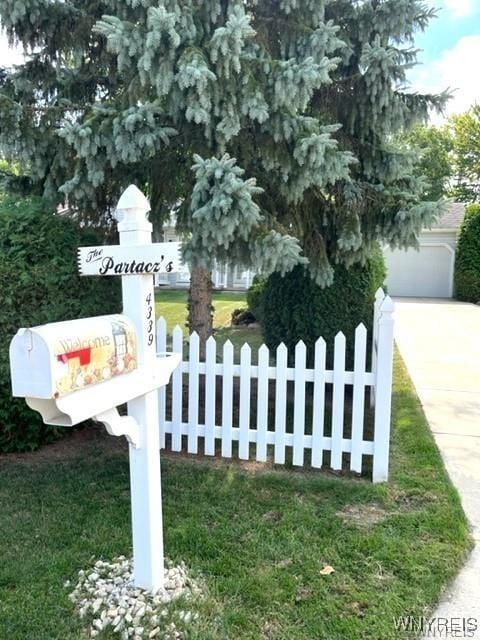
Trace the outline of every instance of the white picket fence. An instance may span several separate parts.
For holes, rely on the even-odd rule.
[[[372,368],[367,370],[367,332],[363,323],[356,329],[353,371],[345,371],[346,339],[342,332],[335,337],[333,370],[326,369],[327,346],[322,337],[316,342],[313,368],[307,368],[307,354],[305,345],[301,340],[296,346],[293,366],[289,368],[287,348],[282,343],[277,349],[273,363],[267,346],[262,345],[252,365],[252,348],[247,343],[241,348],[239,363],[235,362],[233,345],[229,340],[223,345],[221,360],[217,356],[217,344],[213,337],[206,344],[205,360],[201,362],[199,338],[196,333],[191,334],[185,345],[182,329],[178,326],[173,329],[171,347],[174,352],[185,354],[168,387],[159,391],[161,448],[165,448],[167,434],[171,434],[171,451],[198,454],[200,440],[204,455],[231,458],[234,454],[234,443],[238,443],[237,458],[265,462],[272,456],[274,464],[284,465],[289,458],[294,466],[329,467],[335,471],[347,470],[361,474],[363,467],[363,456],[373,456],[372,478],[375,483],[388,480],[393,354],[393,301],[379,289],[376,296],[372,345]],[[164,318],[159,318],[157,325],[157,350],[164,353],[167,348],[167,328]],[[366,434],[368,411],[371,434]],[[370,403],[366,402],[366,391],[370,391]]]

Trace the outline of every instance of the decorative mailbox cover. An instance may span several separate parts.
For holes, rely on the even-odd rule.
[[[19,397],[43,398],[47,399],[58,398],[89,386],[104,382],[114,377],[128,373],[137,369],[137,346],[134,325],[125,315],[111,315],[49,324],[27,329],[20,329],[12,341],[10,351],[13,395]]]

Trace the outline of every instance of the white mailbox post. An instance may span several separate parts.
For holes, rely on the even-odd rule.
[[[129,402],[128,412],[140,426],[139,448],[130,447],[130,472],[135,584],[141,587],[156,590],[163,586],[164,567],[163,534],[158,405],[158,394],[154,390]],[[152,275],[122,276],[122,288],[124,313],[131,318],[137,329],[139,364],[152,367],[156,360],[154,279]],[[152,226],[146,216],[150,208],[149,200],[132,184],[123,194],[117,206],[117,215],[120,246],[151,245]],[[138,261],[145,259],[139,251]]]
[[[111,435],[125,435],[129,442],[132,523],[135,586],[154,591],[163,587],[164,569],[158,402],[158,388],[167,384],[172,372],[180,363],[180,354],[157,354],[155,340],[154,274],[179,270],[179,243],[151,244],[152,226],[146,215],[150,209],[149,202],[137,187],[130,185],[122,195],[117,207],[117,215],[120,245],[80,248],[78,254],[79,270],[82,275],[122,276],[123,315],[76,320],[20,330],[12,341],[10,349],[13,395],[25,398],[30,407],[40,412],[46,424],[72,426],[88,418],[104,423]],[[116,406],[128,402],[128,416],[120,416]]]

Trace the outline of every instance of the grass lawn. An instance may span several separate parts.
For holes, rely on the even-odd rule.
[[[232,341],[236,350],[239,350],[244,343],[248,342],[254,350],[259,348],[263,342],[258,331],[253,331],[249,329],[231,329],[230,324],[232,311],[237,308],[246,307],[246,301],[245,292],[214,292],[213,296],[214,314],[214,327],[216,340],[219,347],[228,339]],[[177,324],[182,327],[186,336],[188,335],[188,329],[186,325],[187,317],[187,290],[178,290],[160,289],[155,293],[157,318],[161,316],[166,318],[169,336]]]
[[[184,560],[194,575],[203,576],[208,595],[198,607],[201,617],[188,638],[207,640],[361,640],[386,640],[407,637],[395,629],[394,616],[425,614],[437,600],[443,585],[453,577],[471,543],[458,496],[450,483],[403,364],[397,356],[395,365],[394,422],[391,483],[380,486],[318,472],[264,469],[259,466],[163,455],[163,480],[166,555],[176,561]],[[128,459],[125,441],[112,438],[93,427],[33,454],[0,457],[0,638],[7,640],[77,640],[85,636],[63,586],[64,580],[75,580],[78,570],[89,566],[92,557],[109,559],[130,552],[130,512]],[[336,569],[330,577],[319,574],[325,563]]]
[[[164,316],[167,321],[167,325],[171,330],[177,323],[186,330],[187,310],[187,298],[188,294],[187,290],[157,289],[155,296],[157,317]],[[245,292],[214,292],[213,296],[214,312],[214,325],[216,329],[230,326],[231,313],[234,309],[246,306]]]

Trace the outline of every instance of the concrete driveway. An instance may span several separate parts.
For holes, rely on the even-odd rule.
[[[468,637],[480,638],[480,306],[444,300],[410,299],[395,299],[396,307],[396,340],[414,383],[449,473],[460,494],[465,511],[471,523],[476,546],[467,564],[441,602],[435,617],[452,618],[475,618],[479,621],[477,635]]]

